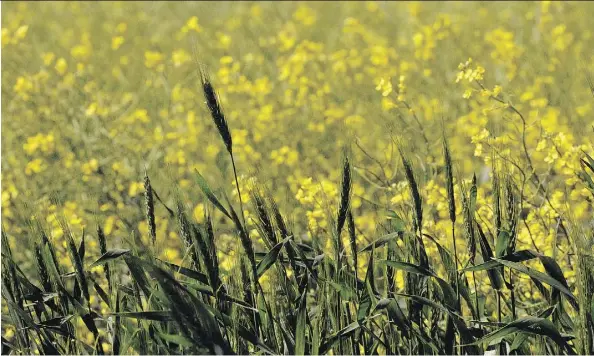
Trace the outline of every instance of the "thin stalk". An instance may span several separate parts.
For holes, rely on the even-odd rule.
[[[456,290],[457,300],[456,298],[457,306],[462,317],[462,313],[461,300],[460,302],[459,280],[458,271],[459,269],[458,258],[456,241],[455,236],[455,224],[453,220],[452,222],[452,238],[454,253],[455,271],[454,276],[455,280]],[[454,335],[455,339],[456,337],[456,332]]]
[[[510,268],[510,275],[509,273],[510,282],[511,302],[512,316],[514,320],[517,318],[516,311],[516,302],[514,289],[513,274],[512,270]]]
[[[502,318],[501,301],[501,296],[500,292],[496,290],[497,298],[497,304],[498,322],[500,323],[502,322]]]
[[[500,323],[501,325],[502,319],[501,300],[501,294],[499,290],[496,290],[497,300],[497,305],[498,323]],[[506,353],[505,346],[503,342],[500,342],[499,345],[499,354],[501,355]]]
[[[243,205],[241,193],[239,186],[237,173],[236,170],[236,166],[234,158],[234,156],[231,152],[230,154],[232,165],[235,181],[239,199],[240,205],[241,214],[243,223],[246,228],[246,234],[247,232],[247,228],[245,220]]]
[[[479,314],[479,307],[478,294],[478,290],[474,271],[472,271],[472,276],[475,292],[475,306],[477,314],[478,319],[480,322],[481,317]],[[474,260],[472,264],[474,267]],[[479,325],[480,327],[480,324]],[[482,327],[481,328],[482,330]]]
[[[455,272],[455,279],[457,298],[458,307],[460,308],[460,312],[461,312],[460,303],[460,298],[459,283],[458,272],[459,268],[458,259],[457,248],[455,236],[455,224],[456,223],[452,222],[452,239],[454,252]]]

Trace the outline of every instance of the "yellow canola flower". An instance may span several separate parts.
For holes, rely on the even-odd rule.
[[[120,48],[120,47],[125,41],[124,37],[122,36],[114,36],[112,39],[111,46],[112,50],[116,50]]]
[[[57,60],[57,61],[54,68],[60,75],[64,75],[66,72],[68,68],[68,65],[65,59],[63,58],[61,58]]]
[[[198,18],[195,16],[193,16],[187,21],[186,26],[187,30],[189,31],[191,30],[197,32],[201,32],[202,30],[198,23]]]
[[[205,220],[205,208],[204,204],[200,203],[196,205],[193,211],[193,216],[196,221],[200,223],[203,223]]]
[[[130,197],[134,197],[141,193],[142,192],[144,192],[144,183],[142,182],[131,182],[129,187],[128,194]]]
[[[116,27],[116,31],[121,34],[125,32],[126,32],[127,28],[127,24],[123,22],[121,23],[119,23]]]
[[[189,54],[184,50],[182,49],[178,49],[180,50],[175,50],[172,54],[172,60],[175,67],[179,67],[188,62],[191,58]]]
[[[1,31],[1,45],[3,49],[7,43],[8,45],[11,41],[10,33],[9,29],[5,28],[2,28]]]
[[[29,162],[28,162],[25,168],[25,173],[28,177],[34,174],[42,172],[47,168],[45,162],[41,159],[37,158],[33,160]]]
[[[316,21],[316,15],[312,8],[309,7],[305,5],[300,5],[294,15],[295,20],[306,26],[312,26]]]
[[[155,51],[146,51],[144,56],[145,58],[145,66],[150,69],[155,68],[159,69],[162,64],[164,60],[164,56],[162,53]]]
[[[13,36],[13,40],[17,40],[15,41],[21,40],[25,38],[28,32],[29,26],[27,25],[22,25],[24,26],[20,26],[14,33]]]

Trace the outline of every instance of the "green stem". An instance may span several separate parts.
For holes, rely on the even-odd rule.
[[[478,290],[474,271],[472,271],[472,275],[475,292],[475,306],[478,319],[480,322],[481,317],[479,307],[478,294]],[[473,267],[475,265],[473,261],[472,263]]]
[[[237,190],[239,198],[241,214],[243,223],[246,230],[246,235],[248,232],[245,220],[243,205],[241,193],[239,185],[234,156],[231,152],[230,154],[233,171]]]
[[[510,282],[511,301],[512,315],[512,316],[514,320],[517,318],[516,313],[516,302],[514,288],[513,277],[513,273],[511,269],[510,270],[510,276],[509,274]]]
[[[455,236],[455,225],[453,221],[452,224],[452,239],[454,252],[455,272],[455,279],[457,298],[458,307],[460,308],[460,300],[459,283],[458,272],[459,268],[458,259],[457,248]],[[461,313],[461,308],[460,311]]]
[[[453,220],[452,223],[452,238],[454,253],[455,271],[454,275],[456,288],[457,302],[457,306],[459,310],[461,317],[462,315],[462,311],[460,298],[459,283],[458,271],[459,269],[458,258],[456,241],[455,236],[455,224]],[[459,343],[460,345],[461,343],[461,339]]]

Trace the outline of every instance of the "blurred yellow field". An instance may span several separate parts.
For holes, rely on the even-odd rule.
[[[513,300],[507,323],[555,305],[552,324],[563,334],[572,333],[563,316],[576,317],[575,339],[567,338],[575,353],[594,352],[592,336],[594,283],[583,276],[594,270],[593,169],[594,144],[594,86],[589,78],[594,68],[594,2],[398,2],[2,2],[2,227],[19,267],[36,281],[38,232],[43,229],[54,246],[60,272],[78,271],[61,218],[78,244],[84,234],[86,249],[81,262],[87,266],[104,254],[96,229],[101,228],[110,249],[152,244],[152,231],[147,214],[146,174],[155,193],[153,257],[207,273],[206,261],[192,265],[184,224],[173,214],[185,209],[188,220],[202,227],[214,223],[218,264],[225,283],[232,286],[246,255],[245,241],[238,238],[236,223],[209,201],[196,175],[198,170],[224,206],[236,209],[258,260],[275,245],[266,238],[255,192],[261,190],[277,203],[293,239],[338,263],[365,281],[370,262],[366,254],[352,260],[353,252],[398,229],[422,240],[434,274],[448,280],[451,276],[440,246],[453,254],[458,270],[488,261],[485,241],[495,258],[527,249],[536,254],[524,264],[539,273],[557,278],[540,255],[555,259],[570,295],[563,305],[555,283],[544,294],[535,276],[517,271],[510,287],[494,292],[492,274],[467,272],[470,301],[459,310],[465,318],[501,323],[501,300]],[[437,353],[442,347],[419,346],[402,335],[391,349],[385,341],[372,350],[365,340],[316,344],[313,328],[303,337],[305,348],[275,348],[274,338],[254,320],[254,331],[274,353],[323,352]],[[232,137],[236,176],[212,108],[205,104],[205,75],[215,89]],[[410,269],[396,266],[392,276],[377,272],[378,284],[408,294]],[[76,336],[93,347],[113,351],[113,343],[86,330],[80,319]],[[389,252],[377,252],[377,260],[407,256],[409,242],[401,233]],[[532,353],[571,353],[558,341],[529,346]],[[280,285],[279,276],[268,273],[257,276],[266,293]],[[444,137],[453,161],[453,191],[448,190]],[[143,349],[131,341],[121,353],[165,353],[165,349]],[[226,351],[250,353],[265,350],[243,345],[237,338]],[[106,315],[115,309],[92,295],[94,311]],[[353,233],[349,234],[342,210],[346,192]],[[349,312],[327,331],[334,334],[351,322]],[[426,267],[418,251],[401,261]],[[573,298],[584,308],[583,321],[567,302]],[[345,156],[352,172],[352,183],[345,192]],[[501,230],[508,231],[514,244],[500,246]],[[103,266],[92,267],[85,273],[102,278]],[[3,328],[4,337],[15,341],[15,327]],[[187,348],[175,353],[198,353],[216,349]],[[284,278],[298,278],[293,264]],[[463,331],[457,330],[459,344],[464,344]],[[485,334],[490,326],[474,325]],[[64,348],[65,353],[85,350]],[[8,308],[3,299],[3,318]]]

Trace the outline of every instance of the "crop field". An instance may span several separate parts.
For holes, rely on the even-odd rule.
[[[10,2],[2,2],[1,85],[2,354],[327,354],[331,355],[440,354],[594,354],[594,7],[592,2]]]

